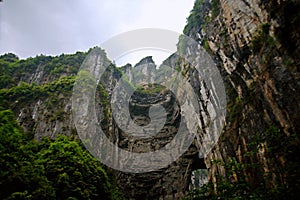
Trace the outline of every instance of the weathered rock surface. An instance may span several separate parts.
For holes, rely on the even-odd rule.
[[[237,181],[245,174],[250,187],[254,189],[263,185],[267,189],[282,187],[287,184],[292,191],[299,183],[296,178],[299,174],[295,169],[300,166],[296,156],[299,151],[299,94],[300,89],[299,72],[299,27],[295,24],[299,23],[299,16],[295,13],[299,12],[299,1],[264,1],[256,0],[248,1],[234,0],[208,1],[204,0],[193,14],[203,21],[192,22],[186,27],[185,32],[203,45],[214,58],[219,67],[226,85],[228,102],[226,126],[219,142],[204,161],[209,169],[209,179],[216,182],[216,177],[220,175],[232,181]],[[235,174],[234,177],[229,177],[228,169],[215,163],[216,160],[225,163],[235,160],[242,165],[244,169],[242,174]],[[248,167],[257,165],[261,167]]]
[[[134,77],[135,81],[139,83],[141,87],[130,97],[129,108],[132,120],[139,126],[144,126],[151,122],[149,118],[149,111],[150,107],[159,104],[163,106],[166,112],[166,120],[161,129],[147,130],[154,133],[156,133],[152,136],[148,137],[138,137],[130,135],[119,128],[121,125],[112,120],[107,134],[111,141],[121,148],[131,152],[141,153],[145,153],[158,150],[170,142],[177,133],[181,118],[180,107],[173,92],[163,87],[156,91],[156,87],[162,87],[158,85],[145,84],[154,81],[149,79],[155,77],[155,66],[152,59],[146,58],[135,66],[135,70],[131,69],[131,73],[125,70],[126,77]],[[129,199],[179,199],[183,197],[189,186],[192,169],[200,163],[203,167],[203,160],[198,159],[198,153],[195,141],[188,151],[182,155],[179,159],[164,168],[146,173],[127,173],[115,171],[119,185]],[[113,104],[119,104],[119,99],[112,99]],[[126,123],[131,120],[127,118],[119,121]],[[118,158],[125,163],[128,158]],[[164,75],[161,71],[160,76],[164,79]],[[164,156],[158,159],[165,159]],[[127,94],[120,93],[122,96]],[[139,75],[136,80],[137,73]],[[160,122],[163,123],[163,118]],[[122,105],[116,107],[122,107]]]
[[[232,181],[238,181],[242,175],[246,175],[250,187],[255,189],[261,184],[270,189],[286,185],[294,192],[299,185],[299,167],[298,163],[299,145],[300,96],[299,65],[299,40],[299,16],[294,13],[299,13],[299,2],[293,0],[289,1],[241,0],[204,0],[196,2],[192,18],[185,29],[185,33],[194,39],[209,52],[218,66],[226,87],[227,101],[227,110],[226,125],[218,143],[205,159],[205,163],[209,173],[209,180],[216,182],[216,177],[220,175]],[[168,91],[147,94],[137,93],[133,96],[130,102],[131,116],[138,125],[145,125],[150,122],[147,113],[151,104],[158,103],[164,104],[167,111],[167,121],[160,133],[150,138],[139,139],[126,135],[112,119],[110,104],[112,92],[123,72],[129,81],[136,80],[145,80],[145,89],[153,76],[156,67],[151,58],[147,57],[140,62],[135,68],[135,73],[131,72],[133,67],[129,65],[125,66],[118,70],[112,64],[105,72],[101,80],[97,79],[102,87],[98,87],[96,94],[98,119],[110,140],[120,147],[136,152],[143,152],[156,150],[170,141],[178,129],[177,123],[181,116],[179,107],[174,96]],[[181,199],[188,190],[192,170],[205,167],[198,157],[202,134],[198,133],[197,137],[187,152],[167,167],[156,171],[146,173],[132,174],[113,171],[116,175],[120,186],[129,199]],[[72,90],[66,93],[55,93],[55,98],[51,96],[40,97],[26,102],[10,102],[15,113],[22,126],[33,134],[37,140],[45,136],[55,137],[59,134],[71,135],[76,133],[72,115]],[[199,97],[200,116],[201,122],[199,126],[204,130],[207,126],[209,117],[208,107],[210,99],[208,90],[192,65],[173,55],[164,63],[179,69],[190,82]],[[18,74],[16,82],[36,83],[40,85],[57,79],[56,74],[50,74],[45,63],[55,61],[46,59],[28,69],[28,73],[24,75]],[[229,177],[227,168],[216,164],[215,160],[227,163],[235,160],[245,167],[242,174],[237,174]],[[58,74],[62,76],[75,75],[82,61],[78,62],[74,63],[75,69],[70,67]],[[197,48],[191,48],[187,46],[182,49],[186,56],[197,53]],[[100,51],[101,56],[98,64],[109,63],[103,51]],[[97,74],[99,67],[92,66],[91,70]],[[248,166],[260,166],[259,170]],[[141,64],[149,67],[140,68]]]

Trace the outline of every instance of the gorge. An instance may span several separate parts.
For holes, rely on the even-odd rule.
[[[299,184],[299,137],[300,103],[299,60],[300,50],[299,45],[300,3],[295,0],[266,1],[262,0],[196,0],[183,33],[197,41],[198,46],[193,48],[187,45],[182,45],[180,39],[177,46],[182,55],[189,56],[197,55],[204,48],[214,61],[222,77],[226,92],[226,114],[225,123],[218,141],[205,158],[198,158],[201,140],[201,131],[197,132],[194,140],[186,152],[165,168],[145,173],[127,173],[104,167],[115,180],[118,187],[127,199],[232,199],[236,198],[251,199],[268,199],[297,198]],[[144,127],[152,121],[147,114],[151,106],[159,103],[166,111],[166,121],[159,133],[150,138],[136,138],[126,135],[114,120],[110,104],[119,100],[112,98],[113,89],[124,74],[128,77],[124,81],[129,83],[133,80],[151,78],[156,69],[164,77],[170,76],[162,68],[158,69],[151,57],[146,57],[134,66],[130,64],[120,67],[115,66],[107,57],[104,49],[96,47],[85,53],[79,52],[71,55],[49,56],[43,55],[23,60],[12,54],[0,55],[1,76],[0,81],[1,88],[0,93],[1,109],[10,109],[28,137],[38,141],[45,137],[54,139],[60,134],[78,137],[72,112],[72,94],[78,71],[85,59],[93,51],[101,63],[110,63],[97,86],[95,94],[97,100],[95,105],[99,123],[110,141],[119,147],[128,151],[139,153],[158,150],[170,142],[178,130],[178,124],[182,117],[180,104],[175,94],[161,85],[147,84],[136,87],[128,106],[133,122]],[[215,91],[204,84],[193,64],[173,54],[163,62],[176,70],[190,83],[198,97],[200,110],[199,117],[203,123],[201,127],[205,129],[209,118],[208,105]],[[190,190],[192,172],[204,168],[207,172],[207,183],[200,189]],[[87,82],[85,88],[92,86]],[[137,71],[131,74],[133,68]]]

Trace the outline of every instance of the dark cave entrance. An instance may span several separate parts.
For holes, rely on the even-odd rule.
[[[192,166],[192,170],[191,175],[189,187],[190,190],[197,189],[198,189],[203,186],[203,185],[207,183],[208,179],[208,171],[206,166],[204,162],[204,158],[199,158],[197,157],[194,162]]]

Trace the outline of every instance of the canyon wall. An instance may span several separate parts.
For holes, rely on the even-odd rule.
[[[227,115],[225,127],[218,143],[205,159],[205,162],[209,172],[209,179],[215,183],[215,189],[220,176],[232,182],[246,181],[249,191],[264,187],[266,191],[276,188],[286,189],[296,194],[295,188],[299,187],[298,173],[299,162],[297,155],[299,151],[299,71],[299,25],[299,1],[269,1],[257,0],[245,1],[241,0],[201,1],[197,0],[188,20],[184,33],[196,40],[209,52],[217,64],[221,73],[226,87],[227,99]]]
[[[198,157],[201,141],[201,131],[197,132],[194,141],[186,153],[167,167],[153,172],[133,174],[112,170],[120,186],[129,199],[179,199],[185,196],[189,188],[192,170],[208,168],[208,181],[213,182],[213,187],[217,190],[219,182],[225,180],[233,184],[241,182],[246,184],[245,190],[252,191],[256,190],[269,191],[276,189],[295,195],[299,186],[299,116],[299,54],[299,1],[231,0],[197,0],[183,32],[194,39],[198,46],[192,47],[178,43],[178,49],[185,57],[196,56],[204,48],[212,58],[219,70],[226,88],[227,112],[225,125],[217,144],[203,160]],[[9,55],[0,58],[9,63],[15,62],[18,67],[8,73],[14,78],[5,83],[1,90],[1,106],[12,109],[19,122],[32,137],[38,140],[45,136],[55,138],[58,134],[73,135],[77,133],[72,116],[72,94],[77,72],[87,54],[79,52],[73,55],[63,55],[59,57],[40,56],[25,62]],[[177,100],[168,90],[160,91],[145,85],[132,97],[130,106],[132,117],[139,125],[148,124],[148,116],[144,115],[152,104],[159,102],[166,107],[168,120],[161,132],[152,138],[152,142],[145,139],[137,140],[124,134],[113,119],[110,106],[112,91],[124,73],[127,77],[127,81],[138,80],[137,76],[144,75],[150,80],[155,70],[155,65],[150,57],[145,58],[134,68],[139,72],[134,74],[130,73],[131,65],[118,68],[109,62],[103,50],[99,49],[97,56],[104,63],[110,63],[99,83],[96,92],[98,121],[112,142],[125,149],[135,152],[153,151],[170,142],[176,133],[181,116]],[[163,63],[179,71],[191,83],[198,98],[201,112],[199,116],[202,122],[200,126],[203,130],[207,127],[209,115],[207,106],[214,92],[205,86],[194,65],[174,54]]]

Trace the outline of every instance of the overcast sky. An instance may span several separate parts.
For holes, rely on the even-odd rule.
[[[171,30],[182,33],[187,18],[194,4],[194,0],[4,0],[0,5],[0,54],[11,52],[17,54],[19,57],[24,58],[41,54],[48,55],[58,55],[62,53],[73,53],[77,51],[86,51],[91,47],[98,46],[111,37],[124,32],[140,28],[161,28]],[[123,60],[116,64],[122,64],[127,61]]]

